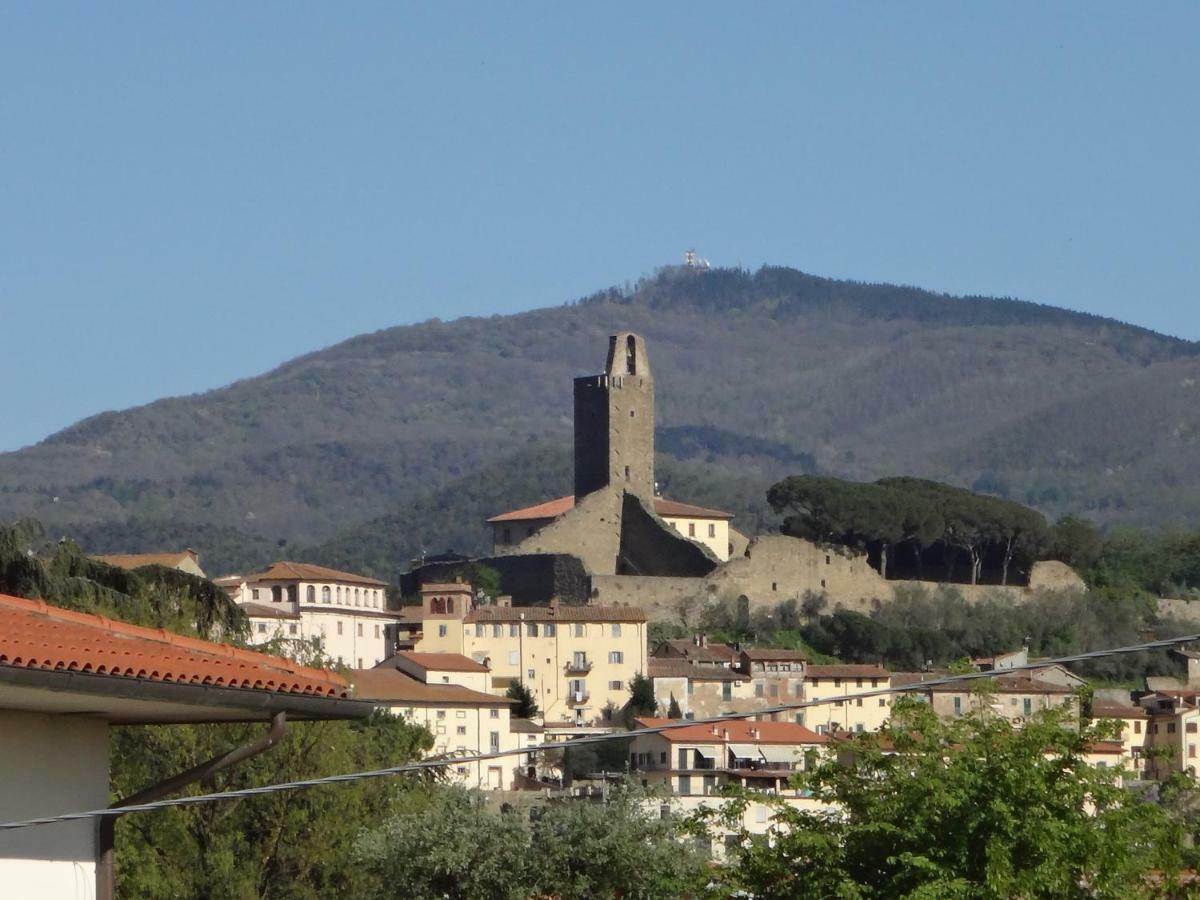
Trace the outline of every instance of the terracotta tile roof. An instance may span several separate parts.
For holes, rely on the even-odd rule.
[[[1124,744],[1120,741],[1091,741],[1086,746],[1087,750],[1094,753],[1103,753],[1121,755],[1124,751]]]
[[[530,719],[516,718],[510,719],[510,732],[515,733],[540,734],[545,732],[545,727]]]
[[[802,652],[797,650],[777,648],[750,648],[742,650],[742,654],[752,661],[804,661],[806,658]]]
[[[51,606],[42,602],[0,594],[0,666],[73,672],[152,681],[343,698],[349,696],[346,681],[333,672],[300,666],[288,660],[171,633],[165,630],[145,628]]]
[[[833,664],[831,665],[807,665],[806,670],[806,678],[817,678],[831,677],[840,678],[856,678],[860,677],[881,678],[890,678],[890,673],[880,665],[847,664]]]
[[[726,667],[710,665],[698,666],[684,659],[674,658],[652,657],[647,661],[647,675],[651,678],[687,678],[697,681],[748,681],[749,677]]]
[[[663,641],[656,647],[653,656],[663,658],[680,657],[690,660],[701,660],[709,662],[722,663],[733,660],[733,650],[725,645],[715,645],[699,646],[689,639],[669,639]],[[725,652],[718,651],[716,647],[722,647]]]
[[[947,677],[951,674],[948,670],[942,671],[916,672],[890,672],[891,687],[900,687],[923,683],[927,681],[941,679]]]
[[[266,569],[247,577],[246,583],[251,584],[267,581],[320,581],[339,582],[366,585],[377,587],[387,587],[386,582],[317,565],[285,561],[277,561]]]
[[[489,524],[519,521],[530,521],[556,518],[571,510],[575,504],[575,498],[572,494],[535,505],[503,513],[488,519]],[[661,517],[667,517],[715,519],[733,519],[731,513],[656,497],[654,501],[654,512]]]
[[[282,604],[272,605],[253,602],[240,603],[240,608],[250,617],[263,618],[286,619],[297,620],[301,618],[299,612],[292,612]]]
[[[1049,682],[1037,680],[1025,676],[1013,675],[982,679],[973,679],[960,683],[933,685],[929,690],[942,693],[963,693],[969,691],[981,681],[987,683],[989,687],[999,693],[1042,694],[1052,694],[1069,695],[1074,693],[1074,688]]]
[[[715,724],[719,734],[713,735],[713,725],[701,724],[669,730],[660,734],[670,742],[707,743],[785,744],[789,745],[826,743],[829,738],[796,723],[769,721],[762,722],[731,719]],[[677,720],[662,718],[639,717],[635,720],[641,727],[654,727],[669,724]],[[631,735],[636,737],[636,731]],[[759,736],[754,736],[756,730]]]
[[[402,651],[381,663],[377,667],[385,666],[397,657],[406,659],[427,670],[483,673],[490,671],[487,667],[464,655],[452,653],[441,653]]]
[[[352,670],[350,675],[354,688],[356,699],[405,703],[430,703],[448,705],[479,705],[504,707],[516,702],[506,697],[477,691],[457,685],[445,684],[427,684],[393,668],[375,668],[371,669]]]
[[[464,623],[512,623],[521,621],[523,615],[526,622],[625,622],[638,623],[647,621],[646,613],[641,608],[622,606],[586,605],[582,606],[532,607],[513,607],[485,606],[476,608],[465,616]]]
[[[143,566],[158,565],[170,568],[177,566],[185,560],[196,562],[190,551],[185,551],[142,554],[117,554],[95,555],[90,558],[124,569],[135,569]]]
[[[1094,718],[1121,719],[1148,718],[1148,713],[1143,707],[1130,705],[1093,703],[1092,714]]]

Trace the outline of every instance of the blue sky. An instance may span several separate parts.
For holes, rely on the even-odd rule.
[[[92,413],[216,387],[358,333],[427,318],[509,312],[562,302],[648,273],[694,246],[716,264],[785,264],[823,275],[914,284],[952,292],[1014,296],[1107,315],[1200,340],[1200,116],[1200,6],[1193,4],[726,4],[74,3],[0,4],[0,322],[7,374],[0,451],[25,445]]]

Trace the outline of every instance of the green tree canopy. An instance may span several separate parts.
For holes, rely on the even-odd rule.
[[[1118,771],[1087,764],[1089,743],[1108,734],[1091,728],[1070,728],[1056,713],[1040,713],[1018,731],[1002,717],[976,714],[945,722],[926,703],[899,700],[886,730],[852,737],[839,748],[837,757],[798,777],[796,782],[839,813],[801,811],[777,800],[770,840],[744,834],[728,874],[731,890],[742,890],[757,898],[825,897],[858,898],[1126,898],[1152,895],[1144,878],[1154,870],[1176,872],[1181,864],[1179,825],[1159,807],[1118,785]]]
[[[532,691],[519,680],[513,679],[510,683],[505,696],[517,702],[512,709],[512,717],[529,719],[538,715],[539,709],[536,699]]]

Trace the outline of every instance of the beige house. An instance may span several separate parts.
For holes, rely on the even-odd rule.
[[[577,606],[517,607],[506,605],[475,605],[470,585],[457,583],[423,585],[421,592],[424,615],[418,651],[460,653],[486,665],[491,673],[491,691],[503,694],[515,679],[531,690],[547,723],[564,722],[574,725],[590,725],[605,722],[604,711],[622,708],[629,699],[629,686],[633,675],[647,671],[646,615],[639,609],[623,606]]]
[[[1149,715],[1149,732],[1146,744],[1146,755],[1151,776],[1161,781],[1178,772],[1200,773],[1200,694],[1197,690],[1166,690],[1142,697],[1140,703]]]
[[[252,643],[259,644],[277,638],[296,640],[322,639],[325,653],[332,659],[353,668],[371,667],[390,656],[396,640],[401,619],[400,612],[387,609],[386,583],[372,578],[305,563],[281,561],[251,576],[228,576],[215,580],[246,613],[250,621]]]
[[[429,755],[454,757],[512,750],[519,746],[517,736],[510,729],[511,700],[482,690],[488,676],[486,668],[465,657],[454,654],[408,654],[400,653],[377,668],[351,671],[356,698],[375,702],[378,706],[425,727],[435,739]],[[519,760],[513,757],[453,764],[446,769],[453,781],[468,787],[491,790],[510,789]]]
[[[712,665],[733,668],[738,660],[738,651],[725,643],[709,642],[705,635],[698,634],[689,639],[669,639],[661,641],[654,649],[652,655],[657,658],[681,660],[698,665]]]
[[[1095,702],[1092,709],[1093,719],[1104,722],[1110,722],[1120,729],[1117,739],[1121,746],[1121,765],[1136,778],[1143,779],[1152,777],[1149,758],[1145,755],[1150,736],[1149,732],[1150,718],[1146,709],[1141,706]]]
[[[945,717],[964,715],[984,705],[993,713],[1007,718],[1018,727],[1034,713],[1046,709],[1078,709],[1075,687],[1031,678],[1021,673],[1000,675],[993,679],[983,679],[987,686],[987,692],[980,693],[980,681],[937,685],[929,689],[928,696],[936,713]]]
[[[119,554],[95,555],[90,558],[124,569],[132,570],[146,566],[156,565],[174,569],[203,578],[207,577],[199,564],[199,553],[189,548],[181,551],[143,554]]]
[[[733,516],[729,513],[654,496],[653,501],[653,512],[681,535],[708,547],[720,562],[728,560],[732,554],[730,522]],[[499,514],[486,520],[492,531],[493,553],[510,552],[521,543],[574,508],[577,497],[569,495],[528,507]]]
[[[892,702],[890,694],[871,697],[855,697],[849,696],[866,690],[891,688],[891,674],[881,666],[859,664],[809,665],[805,667],[803,690],[804,702],[824,701],[804,709],[802,723],[823,735],[841,731],[856,732],[880,730],[888,720]]]
[[[749,712],[764,705],[755,696],[754,687],[749,677],[742,673],[720,665],[700,665],[678,658],[651,657],[648,663],[647,677],[652,680],[658,711],[664,716],[669,713],[673,698],[684,718],[707,718],[734,712]]]

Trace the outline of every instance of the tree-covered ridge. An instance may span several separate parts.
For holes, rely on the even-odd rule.
[[[213,572],[243,569],[277,555],[278,541],[296,549],[346,539],[368,522],[444,501],[469,479],[491,469],[497,510],[519,506],[528,471],[494,470],[497,460],[522,456],[530,447],[570,445],[571,379],[602,367],[609,333],[628,328],[646,336],[656,381],[660,449],[664,457],[770,483],[799,470],[868,481],[902,472],[982,489],[1034,506],[1051,517],[1074,512],[1108,523],[1200,522],[1200,406],[1194,399],[1200,366],[1191,344],[1094,317],[1013,301],[950,298],[911,288],[832,281],[776,267],[758,271],[664,272],[594,300],[516,315],[427,322],[360,336],[216,391],[92,417],[33,447],[0,456],[0,519],[39,518],[56,534],[76,538],[91,552],[157,550],[165,527],[202,551]],[[445,528],[428,539],[472,549]]]

